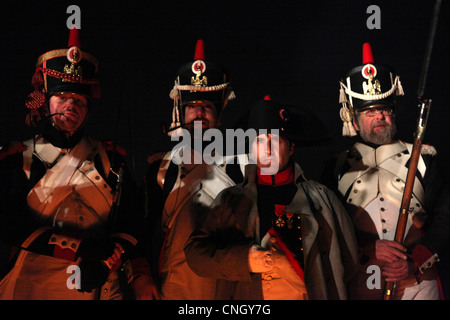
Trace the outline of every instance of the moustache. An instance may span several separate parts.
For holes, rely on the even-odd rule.
[[[381,125],[387,127],[387,128],[391,126],[389,123],[383,120],[379,120],[381,121],[374,122],[371,126],[371,129],[376,128],[374,127],[379,126]]]
[[[208,120],[204,118],[195,118],[195,119],[187,123],[167,129],[167,128],[163,123],[161,126],[161,131],[165,134],[180,128],[186,128],[189,126],[194,125],[195,120],[196,121],[199,121],[209,123],[209,120]]]

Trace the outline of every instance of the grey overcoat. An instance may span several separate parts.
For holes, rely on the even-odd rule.
[[[223,190],[211,205],[211,210],[200,229],[194,230],[185,246],[185,252],[188,264],[194,272],[201,276],[217,279],[216,299],[262,299],[261,274],[249,272],[248,254],[251,246],[259,243],[259,221],[257,203],[256,165],[247,165],[244,183]],[[309,299],[315,300],[338,299],[347,299],[347,283],[354,274],[357,255],[357,247],[352,224],[346,211],[340,201],[333,192],[317,182],[305,180],[299,165],[295,164],[295,180],[298,190],[286,210],[301,216],[302,240],[304,256],[304,279]]]

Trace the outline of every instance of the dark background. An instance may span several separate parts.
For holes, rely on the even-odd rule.
[[[193,60],[196,39],[202,38],[205,42],[206,59],[223,64],[231,70],[232,82],[237,98],[224,111],[224,128],[234,126],[255,101],[267,94],[279,102],[309,107],[322,119],[333,140],[329,145],[297,149],[298,161],[311,179],[318,179],[323,167],[323,160],[329,153],[349,147],[355,140],[341,137],[342,125],[339,115],[339,79],[352,67],[362,64],[362,43],[371,42],[376,63],[393,65],[400,76],[406,95],[401,98],[397,113],[398,137],[411,143],[418,113],[417,102],[417,88],[428,36],[434,1],[332,1],[328,0],[300,1],[187,1],[24,1],[2,0],[0,6],[0,145],[12,140],[23,140],[33,135],[33,129],[24,125],[25,111],[24,100],[31,91],[31,80],[38,55],[53,49],[66,48],[69,31],[65,24],[70,15],[66,10],[69,5],[76,4],[81,8],[81,30],[82,48],[100,59],[102,98],[94,103],[86,130],[92,136],[102,139],[116,139],[128,152],[128,162],[139,185],[147,167],[146,159],[151,153],[169,148],[170,139],[161,132],[161,125],[170,125],[173,102],[169,97],[178,67]],[[443,1],[429,70],[425,96],[434,99],[424,141],[435,146],[442,161],[445,175],[449,177],[450,159],[450,125],[448,121],[450,92],[449,67],[450,53],[449,36],[450,6],[448,1]],[[365,13],[369,5],[378,5],[381,10],[381,29],[368,30],[366,22],[372,13]]]
[[[146,157],[153,152],[168,148],[169,138],[162,133],[161,124],[170,125],[173,101],[168,97],[178,68],[193,59],[196,40],[202,38],[205,42],[206,59],[223,64],[231,70],[232,82],[237,98],[229,104],[224,113],[224,128],[234,125],[242,114],[257,100],[268,94],[275,100],[285,103],[306,106],[315,112],[323,121],[333,138],[333,144],[296,150],[298,159],[310,179],[317,179],[322,169],[322,159],[331,152],[345,148],[354,143],[353,139],[341,137],[342,123],[339,117],[339,80],[350,68],[362,64],[362,43],[371,42],[375,62],[392,65],[400,76],[406,95],[400,99],[397,118],[399,137],[407,141],[412,141],[418,113],[416,93],[429,30],[434,1],[191,1],[21,1],[3,0],[0,5],[0,144],[16,138],[20,140],[30,137],[33,131],[24,124],[26,112],[24,100],[32,90],[30,82],[38,56],[47,51],[66,47],[69,33],[65,23],[72,13],[66,13],[68,5],[77,4],[81,10],[81,40],[83,49],[99,58],[103,98],[95,102],[86,129],[92,136],[104,139],[116,139],[129,153],[129,163],[139,184],[146,168]],[[424,142],[434,144],[447,168],[450,159],[448,114],[450,49],[448,36],[450,13],[448,1],[443,1],[431,61],[425,95],[433,99],[430,116]],[[366,23],[371,14],[365,11],[372,4],[378,5],[381,11],[381,29],[368,30]]]

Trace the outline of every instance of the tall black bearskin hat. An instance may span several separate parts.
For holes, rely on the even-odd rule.
[[[374,61],[371,47],[369,43],[363,43],[363,64],[350,70],[344,79],[340,80],[340,94],[339,101],[342,105],[340,112],[341,119],[344,123],[343,132],[343,136],[355,136],[356,132],[352,122],[355,117],[355,112],[370,108],[376,106],[384,105],[394,109],[396,104],[396,100],[395,96],[404,94],[399,77],[390,66],[383,65],[374,63]]]
[[[183,120],[183,108],[186,104],[195,102],[206,101],[214,103],[219,117],[229,100],[236,98],[230,84],[230,75],[228,70],[224,67],[216,63],[205,60],[204,45],[204,41],[199,39],[196,44],[194,57],[194,61],[184,64],[178,71],[176,77],[174,86],[170,93],[170,97],[174,100],[172,123],[168,133],[172,135],[176,132],[170,129],[180,126]]]
[[[56,93],[65,92],[80,94],[92,98],[100,98],[100,86],[98,78],[98,60],[92,55],[81,50],[79,31],[77,28],[71,28],[69,38],[68,47],[64,49],[56,49],[47,52],[38,57],[35,72],[32,79],[32,84],[34,91],[28,97],[25,104],[30,111],[26,120],[27,124],[32,125],[49,111],[42,108],[50,97]]]
[[[270,96],[266,96],[263,100],[257,101],[250,110],[248,122],[248,127],[256,130],[258,135],[260,130],[266,130],[270,134],[270,130],[277,129],[280,135],[299,146],[308,146],[319,145],[330,142],[326,127],[316,114],[314,114],[309,108],[282,104],[278,102],[273,101]]]

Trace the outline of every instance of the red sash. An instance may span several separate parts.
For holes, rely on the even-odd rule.
[[[286,244],[282,241],[281,236],[273,229],[275,228],[271,228],[268,232],[270,236],[275,237],[277,246],[282,250],[291,265],[296,272],[299,277],[304,281],[304,272],[303,270],[300,266],[294,255],[288,248]]]

